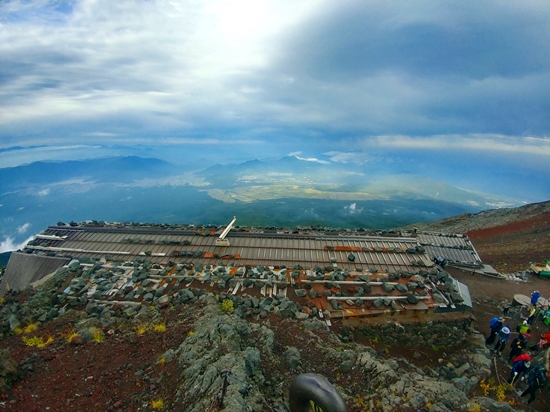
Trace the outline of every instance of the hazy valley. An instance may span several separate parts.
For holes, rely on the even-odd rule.
[[[429,222],[468,212],[472,213],[504,206],[519,206],[518,201],[488,194],[471,192],[425,177],[406,173],[390,174],[386,171],[367,170],[366,166],[318,163],[289,157],[266,161],[256,160],[234,165],[215,165],[199,170],[191,170],[159,160],[134,157],[122,157],[80,161],[40,162],[18,167],[0,169],[1,192],[0,199],[1,237],[15,247],[46,227],[59,221],[80,221],[88,219],[124,222],[129,221],[159,223],[200,223],[223,224],[236,215],[241,226],[328,226],[333,227],[387,229],[419,222]]]

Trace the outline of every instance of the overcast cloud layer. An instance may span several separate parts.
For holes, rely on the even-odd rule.
[[[511,154],[532,161],[537,173],[550,172],[550,1],[358,1],[304,0],[166,1],[60,0],[6,1],[0,2],[0,151],[0,162],[14,161],[14,147],[31,147],[19,162],[52,155],[46,146],[58,146],[60,152],[88,148],[102,154],[105,147],[161,145],[207,151],[221,144],[224,152],[256,157],[300,151],[304,157],[325,154],[327,161],[365,161],[367,151],[455,151],[468,158],[470,152],[489,153],[488,157],[505,158]]]

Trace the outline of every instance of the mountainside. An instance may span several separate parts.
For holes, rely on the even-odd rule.
[[[550,201],[518,207],[483,211],[475,214],[467,213],[462,214],[434,222],[423,222],[408,226],[407,229],[415,228],[424,231],[434,231],[446,233],[463,233],[469,236],[483,261],[501,271],[513,271],[527,269],[531,262],[543,262],[550,259]]]
[[[416,228],[420,230],[433,231],[438,231],[446,233],[465,233],[471,231],[492,228],[500,226],[505,226],[515,222],[526,222],[532,220],[537,221],[537,219],[542,218],[542,225],[544,225],[545,219],[550,216],[550,201],[534,203],[523,206],[512,208],[493,209],[482,211],[478,213],[466,213],[432,222],[422,222],[410,225],[406,228]]]

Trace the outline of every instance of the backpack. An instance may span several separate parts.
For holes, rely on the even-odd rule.
[[[545,387],[547,383],[547,379],[545,373],[545,369],[541,366],[537,366],[531,373],[529,376],[529,382],[531,385],[536,384],[540,388]]]
[[[512,362],[514,363],[518,361],[531,361],[532,359],[532,357],[530,355],[526,354],[521,354],[514,358]]]
[[[489,325],[492,330],[493,328],[499,320],[499,319],[500,318],[496,317],[492,319],[491,320]]]

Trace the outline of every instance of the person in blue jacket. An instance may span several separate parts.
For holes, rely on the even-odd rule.
[[[541,296],[539,291],[537,290],[531,294],[531,305],[536,306],[538,301],[540,297]]]
[[[491,320],[489,325],[490,327],[490,334],[488,338],[486,340],[486,344],[489,345],[493,344],[498,333],[502,329],[504,321],[504,318],[500,317],[500,318],[496,317],[492,319]]]
[[[510,329],[506,326],[505,326],[498,332],[498,336],[497,341],[495,346],[495,350],[502,352],[505,348],[506,344],[510,337]]]
[[[517,381],[521,379],[522,381],[529,370],[531,363],[529,360],[519,360],[515,362],[514,362],[509,379],[508,378],[508,383],[512,384],[512,383]]]

